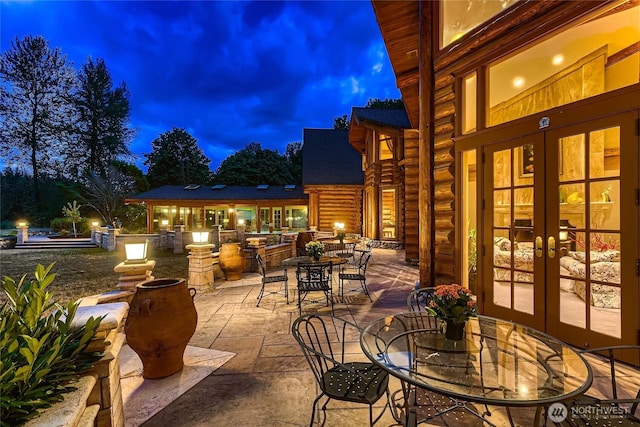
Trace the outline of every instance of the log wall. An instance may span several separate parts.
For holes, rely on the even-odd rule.
[[[333,231],[335,221],[344,223],[346,233],[362,234],[362,195],[363,187],[359,185],[306,185],[304,192],[310,196],[309,213],[309,218],[317,218],[317,223],[312,225],[317,226],[318,230],[327,231]],[[312,199],[315,203],[310,203]]]

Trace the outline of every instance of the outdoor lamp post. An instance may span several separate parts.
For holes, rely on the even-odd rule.
[[[97,241],[97,235],[100,228],[100,222],[96,220],[92,220],[90,224],[91,224],[91,241],[95,243],[99,243]]]
[[[196,288],[197,291],[212,289],[214,281],[213,266],[213,254],[211,249],[216,245],[209,243],[209,231],[192,231],[192,237],[193,243],[185,246],[191,251],[188,257],[189,261],[188,278],[188,285]]]
[[[120,263],[114,267],[114,272],[122,274],[118,279],[116,288],[129,294],[128,299],[130,303],[136,289],[136,285],[145,281],[153,280],[152,271],[156,264],[155,260],[147,260],[147,253],[149,241],[146,240],[142,242],[136,241],[124,243],[126,260]]]
[[[17,225],[18,230],[17,243],[19,244],[24,243],[28,241],[28,225],[26,221],[24,220],[19,220],[16,225]]]

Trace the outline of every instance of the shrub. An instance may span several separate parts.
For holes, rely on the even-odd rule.
[[[19,425],[38,415],[38,410],[51,406],[51,403],[63,400],[62,394],[75,389],[71,384],[82,373],[89,369],[92,363],[101,357],[101,353],[83,353],[96,331],[102,319],[91,317],[83,326],[71,327],[79,304],[72,301],[65,307],[51,301],[51,295],[45,290],[55,278],[55,274],[49,274],[54,264],[44,268],[41,264],[36,267],[35,280],[27,281],[25,274],[18,283],[8,275],[2,279],[2,287],[8,301],[0,308],[0,392],[1,426]]]
[[[66,230],[68,235],[73,228],[73,223],[70,217],[63,217],[61,218],[55,218],[51,220],[50,225],[52,231],[62,234],[62,230]],[[76,229],[78,234],[83,235],[90,235],[90,229],[88,219],[83,217],[76,221]]]

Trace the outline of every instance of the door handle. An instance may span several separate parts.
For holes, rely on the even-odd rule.
[[[548,239],[548,254],[549,258],[554,258],[556,254],[555,239],[552,235]]]
[[[542,257],[543,255],[543,241],[541,236],[536,236],[535,241],[535,255],[538,257]]]

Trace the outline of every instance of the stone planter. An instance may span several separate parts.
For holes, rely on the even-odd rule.
[[[132,301],[125,329],[128,344],[136,352],[143,362],[143,377],[148,379],[163,378],[179,372],[183,367],[183,355],[189,341],[195,332],[197,321],[197,313],[193,301],[196,291],[192,288],[187,288],[186,279],[168,278],[147,281],[137,285],[135,294]]]
[[[243,251],[240,243],[224,243],[220,249],[219,254],[219,265],[222,271],[224,272],[226,280],[231,281],[242,279],[245,261]]]

